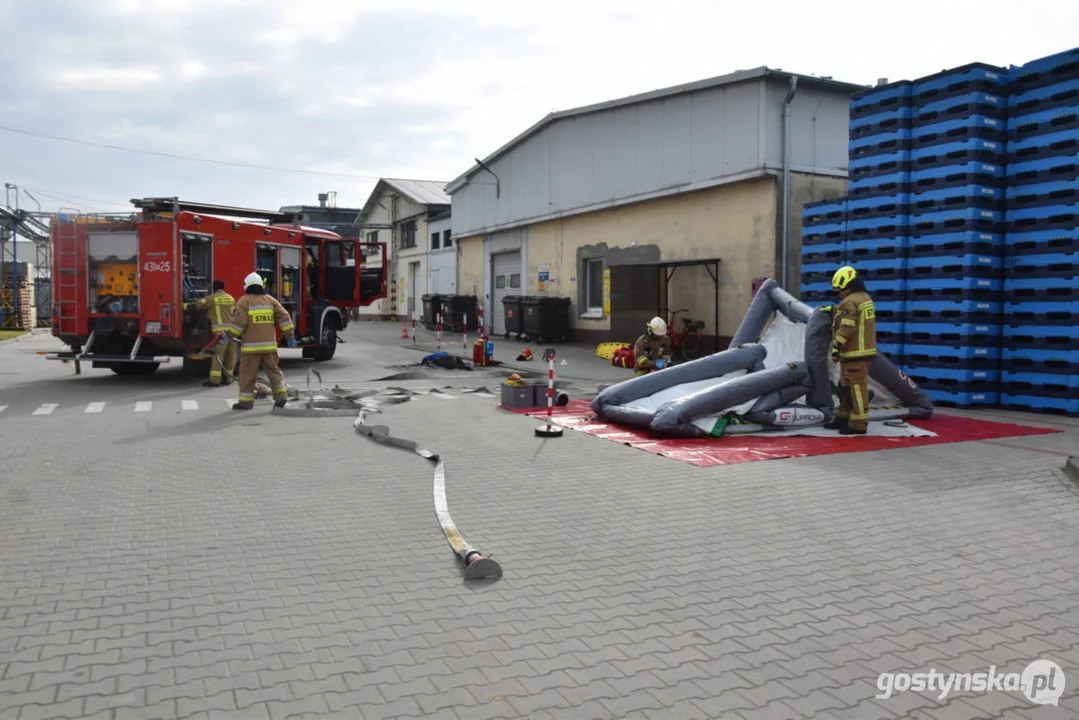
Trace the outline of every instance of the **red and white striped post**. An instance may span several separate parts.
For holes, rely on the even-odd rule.
[[[416,320],[414,317],[412,320],[412,334],[413,344],[416,345],[417,341],[416,324]]]
[[[443,312],[442,308],[440,306],[439,310],[437,322],[437,337],[438,349],[441,350],[442,340]]]
[[[553,348],[549,348],[544,352],[549,364],[548,373],[547,406],[546,425],[535,428],[535,435],[539,437],[561,437],[563,433],[562,429],[552,425],[552,418],[554,395],[554,366],[555,352]]]
[[[477,305],[478,317],[478,331],[481,336],[484,335],[485,330],[484,315],[483,304],[481,300]]]
[[[468,335],[467,314],[465,314],[463,321],[463,348],[466,354],[468,353]]]

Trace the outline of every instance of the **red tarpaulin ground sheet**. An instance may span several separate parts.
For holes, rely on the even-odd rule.
[[[859,452],[923,446],[937,444],[1054,433],[1060,430],[1039,428],[939,414],[924,420],[909,420],[911,425],[936,433],[937,437],[905,437],[901,438],[865,436],[828,438],[805,436],[750,437],[735,435],[717,438],[677,439],[654,436],[647,430],[612,424],[595,417],[588,400],[571,400],[567,406],[553,408],[552,419],[560,426],[697,466],[712,466],[764,460],[825,455],[843,452]],[[543,420],[547,413],[546,408],[513,409],[513,411]]]

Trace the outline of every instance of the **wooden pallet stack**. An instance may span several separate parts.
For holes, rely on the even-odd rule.
[[[26,330],[33,329],[37,324],[34,291],[33,284],[23,279],[14,284],[9,279],[0,288],[0,310],[3,314],[0,318],[0,325],[3,329]],[[18,310],[15,312],[15,304],[16,292],[18,300]]]

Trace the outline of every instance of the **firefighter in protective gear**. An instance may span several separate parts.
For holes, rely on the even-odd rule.
[[[236,364],[236,345],[228,334],[228,327],[232,320],[236,305],[235,299],[225,291],[225,283],[221,280],[215,280],[212,286],[213,292],[193,303],[184,304],[183,308],[185,311],[192,307],[199,311],[205,311],[210,321],[212,335],[218,339],[211,349],[211,367],[208,380],[202,384],[206,387],[212,387],[231,384]]]
[[[238,402],[231,407],[237,410],[249,410],[254,407],[256,376],[261,368],[265,371],[271,386],[275,407],[283,407],[288,400],[283,374],[278,365],[278,347],[276,332],[278,327],[291,348],[296,346],[294,326],[291,318],[281,304],[272,296],[266,293],[263,279],[256,271],[244,278],[245,294],[237,301],[234,316],[227,329],[233,337],[242,338],[243,342],[240,353]]]
[[[666,367],[670,362],[670,341],[667,335],[667,324],[662,318],[654,317],[649,322],[645,333],[638,338],[634,345],[634,358],[635,376],[641,376]]]
[[[868,425],[868,372],[872,359],[877,355],[874,304],[867,292],[863,282],[852,267],[844,266],[835,273],[832,280],[832,285],[839,295],[840,303],[832,308],[833,316],[832,361],[839,364],[839,390],[840,404],[834,420],[826,425],[829,429],[837,429],[844,435],[866,434]]]

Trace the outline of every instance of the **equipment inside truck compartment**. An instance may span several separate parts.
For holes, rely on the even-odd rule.
[[[297,322],[300,303],[301,274],[302,269],[300,248],[287,247],[280,249],[280,269],[281,275],[280,292],[277,297],[282,305],[293,319],[293,323]]]
[[[194,302],[212,292],[212,254],[213,240],[212,236],[200,233],[183,232],[181,238],[184,302]]]
[[[138,313],[138,249],[137,234],[133,232],[87,233],[87,255],[89,286],[88,307],[92,313]]]
[[[266,292],[276,297],[278,293],[279,276],[278,269],[278,248],[272,245],[258,244],[256,251],[256,271],[263,279]]]

